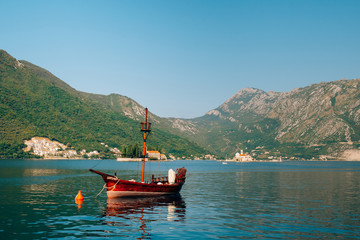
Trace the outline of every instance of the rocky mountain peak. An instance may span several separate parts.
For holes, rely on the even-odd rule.
[[[208,112],[207,115],[211,115],[216,116],[222,119],[227,119],[232,122],[236,122],[236,119],[243,118],[253,117],[256,115],[264,115],[268,113],[272,108],[274,104],[278,98],[284,95],[284,93],[278,93],[273,91],[267,92],[259,89],[253,88],[246,88],[239,91],[230,98],[223,104],[216,109]]]
[[[236,93],[223,104],[225,104],[230,102],[239,100],[242,101],[246,102],[252,99],[254,96],[265,93],[264,91],[259,89],[253,88],[245,88],[243,89],[242,89]]]

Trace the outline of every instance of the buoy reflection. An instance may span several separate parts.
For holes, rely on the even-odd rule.
[[[83,199],[75,199],[75,203],[76,203],[79,210],[80,210],[82,206],[80,205],[83,203]]]

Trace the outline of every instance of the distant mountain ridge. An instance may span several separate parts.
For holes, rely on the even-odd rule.
[[[217,108],[209,111],[204,116],[192,119],[161,118],[150,112],[150,118],[154,123],[154,143],[173,155],[192,157],[207,153],[211,153],[221,157],[232,157],[236,152],[243,150],[258,158],[295,156],[308,159],[314,157],[339,158],[346,152],[359,150],[360,130],[360,79],[354,79],[319,83],[287,92],[267,92],[253,88],[246,88],[239,91]],[[76,146],[87,145],[95,146],[96,142],[108,140],[115,148],[117,144],[128,144],[134,141],[139,121],[144,117],[143,106],[130,98],[117,94],[104,95],[79,92],[46,70],[25,61],[17,61],[4,51],[0,51],[0,66],[1,88],[0,97],[4,100],[0,104],[2,125],[0,134],[2,141],[9,142],[32,137],[35,131],[46,137],[58,139],[65,143],[73,141]],[[32,107],[38,112],[44,114],[45,109],[55,120],[45,123],[38,119],[26,117],[28,107]],[[75,129],[70,128],[76,139],[59,135],[70,123],[75,124]],[[87,122],[89,119],[92,125],[90,129],[81,127],[80,122]],[[40,99],[49,103],[36,105]],[[33,101],[30,106],[24,99]],[[34,84],[42,87],[34,89]],[[103,135],[98,136],[99,128]],[[62,103],[58,105],[60,95]],[[70,104],[76,108],[71,110]],[[47,132],[41,129],[45,126]],[[47,98],[41,97],[40,93]]]
[[[252,88],[242,89],[217,108],[208,112],[205,116],[187,121],[191,125],[203,130],[194,135],[185,129],[184,134],[194,140],[202,136],[202,145],[216,147],[213,143],[223,142],[221,151],[233,153],[241,148],[254,149],[259,146],[274,152],[279,151],[287,154],[296,153],[296,155],[306,157],[324,155],[333,155],[339,158],[346,149],[358,149],[360,137],[360,78],[352,80],[342,80],[312,85],[304,88],[298,88],[286,93],[268,92]],[[218,134],[210,134],[205,131],[207,127],[211,131]]]

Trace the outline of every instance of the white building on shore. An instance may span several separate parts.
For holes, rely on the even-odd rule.
[[[242,152],[244,151],[242,149],[239,154],[239,152],[236,153],[234,158],[232,160],[228,160],[231,161],[247,162],[255,161],[255,160],[250,154]]]

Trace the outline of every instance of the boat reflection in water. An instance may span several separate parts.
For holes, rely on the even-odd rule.
[[[152,197],[124,198],[107,198],[107,206],[104,212],[104,216],[108,217],[105,222],[112,226],[123,226],[121,227],[133,226],[133,224],[140,224],[139,229],[143,238],[147,238],[149,234],[147,230],[150,226],[146,226],[149,225],[154,224],[159,221],[161,222],[166,221],[183,221],[185,218],[186,205],[179,193],[175,195],[168,195]]]

